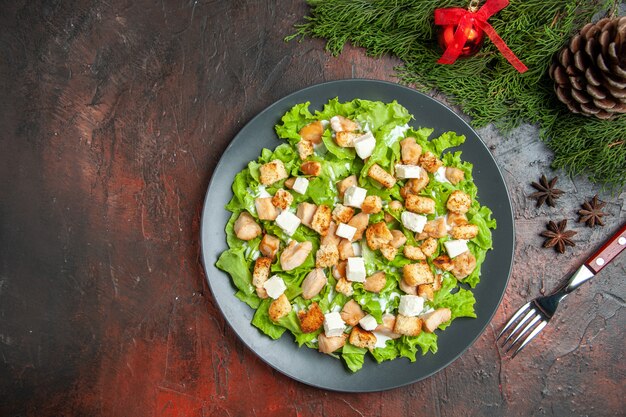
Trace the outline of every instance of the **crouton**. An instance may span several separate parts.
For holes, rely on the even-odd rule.
[[[289,271],[296,268],[304,263],[306,259],[312,250],[312,243],[308,241],[301,242],[299,243],[294,240],[292,240],[280,255],[280,262],[281,268],[285,271]]]
[[[349,187],[353,186],[357,186],[358,184],[357,176],[356,175],[352,175],[345,178],[339,182],[337,184],[337,189],[339,198],[343,198],[345,192]]]
[[[278,215],[276,208],[272,203],[272,197],[261,197],[255,199],[255,206],[259,220],[270,220],[272,221],[275,220]]]
[[[360,136],[360,134],[353,132],[342,131],[335,134],[335,141],[339,147],[354,147],[354,140]]]
[[[426,171],[422,169],[421,174],[419,178],[414,178],[407,180],[403,188],[404,192],[401,188],[401,193],[402,197],[406,199],[406,195],[411,194],[415,194],[416,196],[420,192],[428,185],[429,181],[429,177]]]
[[[318,337],[318,349],[320,353],[330,354],[341,348],[345,345],[346,340],[348,336],[346,333],[341,336],[333,337],[328,337],[321,333]]]
[[[451,231],[450,230],[450,235],[455,239],[462,239],[469,240],[474,238],[479,234],[479,229],[477,225],[468,223],[468,224],[461,225],[453,227]]]
[[[419,242],[420,241],[422,241],[428,238],[429,236],[427,232],[426,234],[423,230],[422,232],[418,233],[415,234],[415,240]]]
[[[468,220],[465,214],[448,212],[447,216],[446,217],[446,222],[448,225],[452,227],[461,225],[469,223],[468,222]]]
[[[363,233],[367,228],[369,221],[369,215],[361,212],[355,215],[347,224],[357,229],[354,235],[352,240],[355,241],[362,239]]]
[[[438,158],[432,152],[428,151],[423,153],[420,158],[419,165],[427,171],[431,173],[435,173],[443,164],[441,160]]]
[[[405,245],[404,250],[403,248],[403,253],[406,258],[413,260],[426,260],[426,256],[419,247],[414,246],[410,245]]]
[[[321,143],[324,130],[323,124],[319,121],[315,121],[306,125],[300,129],[299,134],[304,141],[307,141],[313,144],[317,144]]]
[[[336,264],[338,265],[333,266],[332,271],[333,277],[334,277],[338,280],[344,278],[342,279],[346,279],[347,260],[341,260]]]
[[[338,246],[342,238],[336,235],[337,225],[335,222],[331,221],[329,225],[328,231],[326,235],[321,237],[321,242],[319,242],[323,245],[336,245]]]
[[[328,281],[323,269],[317,268],[309,272],[303,281],[301,286],[302,290],[302,297],[307,300],[312,298],[318,295]]]
[[[292,194],[282,188],[277,190],[275,194],[271,200],[272,204],[277,208],[284,210],[288,208],[293,202],[293,198]]]
[[[459,190],[454,190],[450,195],[447,201],[446,206],[448,210],[454,213],[461,214],[467,213],[469,211],[471,204],[471,198],[468,194],[464,192]]]
[[[396,249],[399,248],[406,243],[407,239],[403,232],[400,230],[391,230],[391,233],[393,237],[389,244]]]
[[[324,268],[333,266],[338,263],[339,259],[338,249],[336,245],[321,245],[316,254],[316,268]]]
[[[409,295],[417,295],[417,286],[415,285],[409,285],[404,279],[400,279],[399,284],[399,288],[404,292]]]
[[[384,244],[380,246],[380,251],[384,258],[390,261],[394,261],[396,254],[397,256],[398,249],[388,243],[389,244]]]
[[[425,299],[432,301],[434,297],[434,293],[433,286],[430,284],[422,284],[417,286],[417,295]]]
[[[435,202],[433,199],[426,197],[410,194],[405,198],[405,205],[406,209],[412,212],[419,214],[435,214]]]
[[[376,327],[375,332],[379,333],[383,335],[392,339],[396,339],[402,336],[401,335],[394,333],[393,330],[395,323],[396,317],[392,314],[387,313],[382,316],[382,323]]]
[[[264,282],[268,280],[270,274],[270,270],[272,259],[265,257],[258,257],[255,261],[253,272],[252,283],[255,287],[259,287],[263,285]]]
[[[356,326],[361,319],[366,315],[359,304],[353,299],[351,299],[344,305],[340,313],[342,320],[351,326]]]
[[[424,254],[425,256],[430,257],[435,253],[438,247],[438,242],[435,238],[430,237],[425,240],[424,240],[420,246],[420,248]]]
[[[270,185],[276,182],[288,177],[288,175],[284,165],[282,161],[277,159],[268,163],[261,165],[259,169],[260,173],[260,180],[261,184],[266,185]]]
[[[309,307],[308,311],[302,310],[298,312],[298,318],[300,323],[300,327],[303,333],[311,333],[316,331],[323,325],[324,319],[324,315],[318,304],[314,302]]]
[[[434,259],[432,261],[435,267],[443,271],[450,271],[453,267],[451,260],[448,255],[440,255]]]
[[[331,220],[331,216],[332,210],[326,205],[322,205],[324,204],[318,206],[311,221],[311,229],[317,232],[322,236],[326,236],[328,232],[330,225]]]
[[[295,177],[291,177],[287,179],[286,179],[284,183],[285,188],[292,190],[296,179]]]
[[[429,333],[433,332],[442,324],[450,320],[451,318],[451,310],[447,308],[439,308],[434,311],[425,314],[421,316],[423,330]]]
[[[350,257],[354,257],[354,249],[351,242],[347,239],[341,239],[341,240],[338,246],[339,258],[341,260],[346,260]]]
[[[278,298],[273,301],[270,305],[268,312],[270,319],[275,322],[279,320],[289,314],[292,310],[292,306],[289,300],[285,294],[281,294]]]
[[[409,317],[399,314],[397,314],[395,322],[393,332],[397,334],[409,336],[418,336],[421,331],[422,323],[419,317]]]
[[[401,159],[403,164],[410,165],[418,165],[422,150],[421,146],[416,143],[416,139],[412,137],[408,137],[400,141],[401,151]]]
[[[259,245],[259,250],[264,256],[269,258],[274,259],[279,249],[280,239],[272,235],[265,234],[262,239]]]
[[[446,167],[445,172],[445,176],[453,185],[457,185],[460,182],[465,179],[465,173],[461,169],[453,167]]]
[[[331,118],[330,121],[331,128],[336,132],[348,131],[349,132],[359,129],[359,125],[355,122],[345,117],[340,115],[336,115]]]
[[[379,213],[382,209],[382,199],[378,196],[371,195],[366,197],[361,207],[362,212],[368,214],[374,214]]]
[[[408,285],[414,286],[422,284],[429,284],[434,282],[434,275],[429,266],[426,262],[420,262],[412,264],[408,264],[403,267],[403,278]]]
[[[322,166],[320,162],[314,161],[309,161],[302,163],[300,167],[301,172],[305,174],[305,175],[318,176],[320,175],[322,170]]]
[[[444,217],[439,217],[429,221],[425,225],[423,231],[425,233],[432,238],[441,238],[447,236],[448,232],[446,221]]]
[[[348,223],[352,218],[354,216],[355,210],[351,207],[346,206],[338,203],[335,206],[332,212],[332,218],[338,223]]]
[[[339,278],[336,284],[335,289],[336,291],[345,295],[349,297],[353,295],[355,293],[354,292],[351,281],[349,281],[345,278]]]
[[[310,228],[312,223],[313,217],[318,207],[314,204],[306,202],[303,202],[298,204],[296,215],[301,221],[302,224]]]
[[[247,241],[251,240],[259,236],[262,232],[261,227],[257,224],[255,220],[248,212],[242,211],[237,219],[234,224],[234,230],[235,234],[239,239]]]
[[[435,280],[432,285],[434,291],[439,291],[442,287],[443,279],[442,274],[436,274],[435,279]]]
[[[451,271],[456,278],[461,280],[465,278],[473,272],[476,266],[476,258],[468,250],[452,259],[453,267]]]
[[[384,271],[379,271],[366,278],[365,282],[363,284],[363,288],[367,291],[378,293],[385,287],[386,283],[386,275]]]
[[[297,144],[297,149],[300,159],[303,160],[314,154],[314,149],[313,145],[310,141],[306,140],[300,140]]]
[[[368,172],[368,176],[387,188],[391,188],[396,184],[396,179],[390,174],[377,164],[373,164],[370,168]]]
[[[384,222],[379,222],[371,225],[367,228],[366,233],[366,237],[367,243],[370,249],[375,250],[379,249],[383,245],[388,243],[394,238],[387,226]]]
[[[354,346],[361,348],[366,348],[370,350],[374,349],[377,340],[375,335],[372,332],[366,331],[355,325],[352,330],[349,337],[349,342]]]

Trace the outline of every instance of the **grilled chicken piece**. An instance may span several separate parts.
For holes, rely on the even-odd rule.
[[[400,141],[401,151],[401,155],[402,163],[408,165],[418,165],[422,150],[421,146],[416,143],[416,139],[412,137],[408,137]]]
[[[262,239],[259,246],[260,253],[269,258],[274,259],[279,249],[280,239],[272,235],[265,234]]]
[[[322,268],[317,268],[310,271],[305,278],[302,283],[302,295],[304,299],[310,299],[318,295],[327,283],[327,278]]]
[[[243,211],[240,214],[238,218],[234,224],[234,230],[235,234],[239,239],[247,241],[251,240],[259,236],[262,231],[260,226],[256,222],[254,218],[247,212]]]
[[[255,199],[255,206],[258,216],[260,220],[268,220],[272,221],[275,220],[278,215],[278,212],[276,208],[272,203],[272,197],[263,197]]]
[[[361,319],[366,315],[363,311],[358,303],[353,299],[351,299],[344,305],[340,313],[341,317],[348,325],[352,326],[356,326]]]
[[[341,336],[333,337],[326,337],[323,333],[318,336],[318,348],[319,352],[323,353],[330,354],[341,348],[345,345],[346,340],[348,337],[347,333]]]
[[[307,257],[311,252],[313,247],[311,242],[307,241],[302,242],[298,243],[293,239],[289,244],[283,251],[280,257],[280,263],[283,270],[288,271],[296,268],[304,263]]]
[[[451,319],[451,310],[447,308],[438,308],[436,310],[421,316],[422,322],[423,323],[422,327],[424,331],[431,333],[435,331],[441,324],[446,322]]]

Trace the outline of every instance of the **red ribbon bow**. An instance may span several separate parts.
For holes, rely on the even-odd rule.
[[[458,25],[454,35],[454,42],[450,43],[442,56],[437,62],[441,64],[450,64],[454,63],[461,53],[462,49],[468,38],[468,34],[473,26],[484,31],[508,61],[521,73],[525,72],[528,68],[517,58],[513,52],[495,30],[487,21],[493,15],[504,8],[509,4],[509,0],[487,0],[485,4],[477,11],[472,11],[461,8],[456,8],[436,9],[434,13],[435,25]]]

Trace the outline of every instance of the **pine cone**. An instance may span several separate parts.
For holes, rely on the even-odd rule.
[[[618,18],[605,18],[595,23],[589,23],[577,34],[572,38],[568,46],[564,47],[557,56],[549,70],[550,76],[555,82],[555,89],[558,99],[565,104],[574,113],[580,113],[586,115],[593,115],[601,119],[609,119],[619,114],[626,113],[626,16]]]

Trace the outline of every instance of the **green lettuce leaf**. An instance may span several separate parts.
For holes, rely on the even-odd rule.
[[[341,355],[349,369],[353,372],[360,370],[363,366],[365,354],[368,351],[365,349],[356,347],[348,343],[346,343],[342,349]]]
[[[252,320],[252,324],[264,333],[273,339],[279,339],[286,330],[286,328],[276,324],[272,322],[269,316],[268,310],[270,305],[273,300],[271,299],[264,299],[261,303],[256,311]]]
[[[290,143],[295,144],[300,141],[301,138],[298,132],[304,126],[315,120],[314,116],[310,113],[309,109],[310,102],[300,104],[296,105],[289,110],[281,119],[281,122],[275,126],[275,130],[278,136],[283,139],[287,139]]]
[[[248,263],[246,262],[244,254],[245,248],[241,246],[223,252],[216,263],[216,266],[230,275],[235,286],[243,293],[247,295],[254,294],[255,290],[251,283],[252,279],[252,275],[250,271]]]

